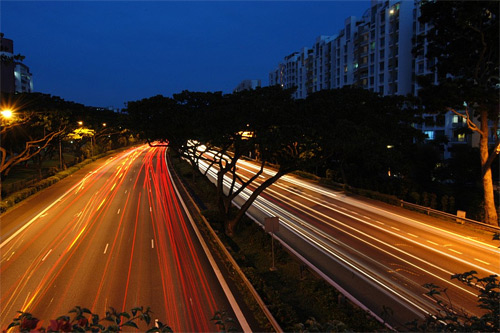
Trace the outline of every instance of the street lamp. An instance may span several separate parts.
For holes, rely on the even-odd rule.
[[[391,160],[390,155],[391,154],[389,151],[389,161],[388,176],[391,177],[391,173],[390,164]],[[390,149],[394,148],[394,145],[387,145],[386,148],[390,150]]]
[[[12,118],[13,116],[13,111],[9,109],[5,109],[0,112],[3,117],[9,119],[7,118]]]

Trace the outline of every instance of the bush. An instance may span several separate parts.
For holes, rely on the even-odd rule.
[[[109,332],[128,330],[132,327],[136,329],[140,329],[136,322],[143,321],[149,327],[151,323],[150,308],[138,307],[131,309],[130,313],[126,312],[118,312],[113,308],[106,312],[105,316],[101,317],[97,314],[92,313],[89,309],[78,306],[69,311],[69,315],[60,316],[54,320],[50,320],[48,327],[41,327],[42,322],[30,313],[26,312],[19,312],[19,314],[10,324],[6,329],[15,328],[21,332],[88,332],[86,331],[98,332],[102,331]],[[154,322],[155,326],[149,329],[148,332],[173,332],[170,327],[160,322]]]

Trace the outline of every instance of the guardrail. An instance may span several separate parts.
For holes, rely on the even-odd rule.
[[[433,216],[452,220],[455,222],[462,224],[468,223],[493,232],[500,232],[500,227],[470,219],[462,216],[452,214],[426,207],[400,200],[401,207],[406,208],[410,208],[417,211],[423,212],[430,216]]]

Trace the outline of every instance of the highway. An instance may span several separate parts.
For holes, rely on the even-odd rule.
[[[144,145],[98,161],[36,195],[3,215],[0,251],[1,305],[0,328],[5,329],[18,310],[30,312],[47,326],[49,320],[68,313],[75,305],[86,307],[103,317],[110,306],[122,312],[137,306],[151,307],[154,318],[168,325],[176,332],[187,331],[205,332],[218,330],[211,319],[217,310],[224,310],[237,321],[236,330],[251,330],[217,265],[194,230],[172,183],[164,158],[165,148],[154,148]]]
[[[454,274],[475,270],[481,278],[493,274],[500,275],[500,253],[497,242],[493,241],[491,233],[475,230],[470,227],[443,221],[420,214],[373,201],[361,200],[290,175],[283,178],[263,192],[246,214],[262,225],[266,217],[275,216],[280,217],[280,229],[274,235],[284,247],[294,254],[320,275],[340,290],[351,300],[391,327],[403,330],[405,323],[436,311],[437,305],[426,293],[424,284],[431,283],[448,289],[448,295],[455,309],[463,309],[472,314],[479,315],[482,310],[477,307],[478,291],[450,278]],[[237,172],[243,179],[247,179],[258,171],[258,167],[250,161],[239,161]],[[247,189],[234,202],[238,207],[250,195]],[[268,168],[257,183],[262,182],[275,172]],[[206,174],[215,183],[216,170],[210,169]],[[206,171],[208,164],[200,162],[201,170]],[[448,302],[446,295],[441,295],[439,299]],[[231,180],[225,179],[226,186]]]

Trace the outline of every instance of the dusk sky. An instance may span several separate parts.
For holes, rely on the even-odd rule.
[[[0,0],[0,29],[7,38],[14,40],[14,53],[25,55],[24,62],[33,74],[34,90],[90,106],[124,108],[124,103],[160,94],[167,96],[186,90],[195,91],[219,91],[230,93],[243,79],[261,79],[263,87],[269,84],[268,75],[284,57],[304,47],[311,47],[319,35],[335,35],[344,25],[344,19],[350,15],[360,17],[370,5],[369,1],[141,1],[12,1]]]

